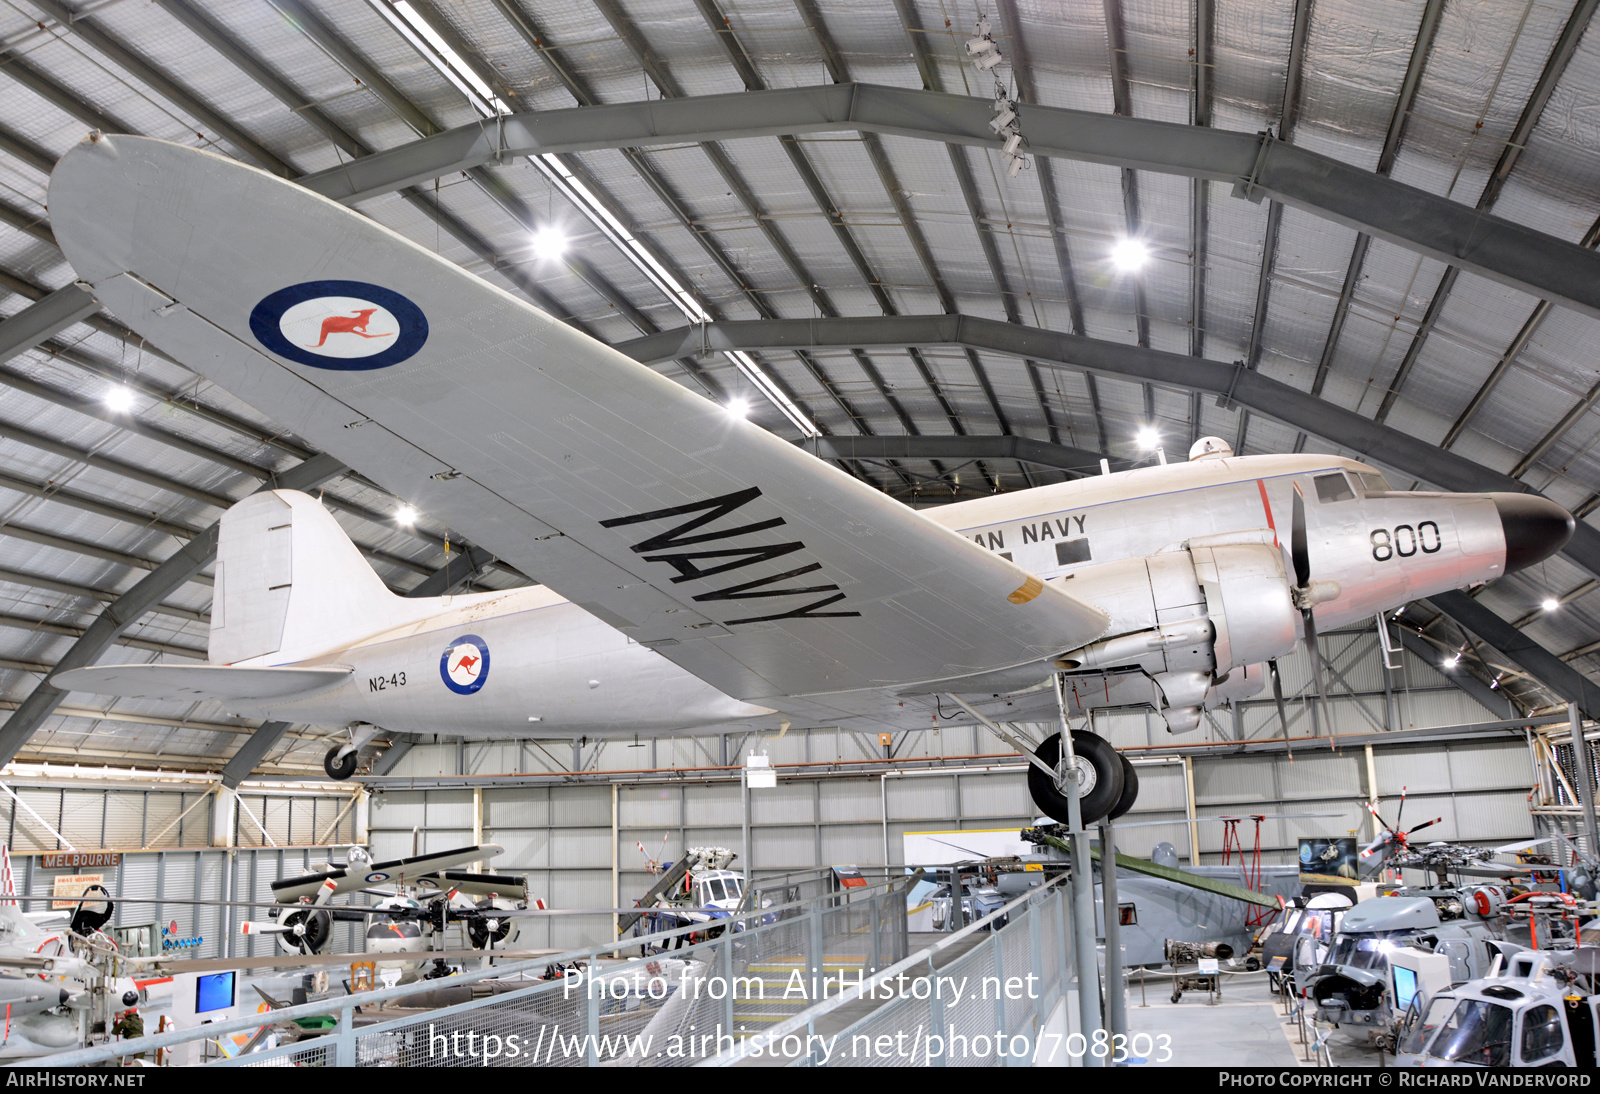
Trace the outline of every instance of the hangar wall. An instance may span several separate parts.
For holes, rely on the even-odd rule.
[[[488,841],[507,847],[493,869],[528,874],[533,891],[560,909],[626,906],[651,883],[643,854],[674,856],[687,846],[716,844],[743,852],[744,807],[735,770],[750,751],[765,751],[781,767],[778,787],[750,793],[751,855],[761,876],[842,864],[899,865],[905,831],[1019,829],[1035,817],[1021,766],[984,729],[949,727],[895,736],[887,751],[875,736],[831,730],[791,731],[780,739],[738,731],[693,737],[606,741],[453,742],[417,745],[371,790],[367,837],[379,859]],[[1184,749],[1211,747],[1219,754],[1173,755],[1160,749],[1175,744],[1152,715],[1121,711],[1098,718],[1098,730],[1123,747],[1159,746],[1137,759],[1142,794],[1117,836],[1122,851],[1143,855],[1164,839],[1191,860],[1190,817],[1290,813],[1334,814],[1263,824],[1263,860],[1291,862],[1299,835],[1373,833],[1362,803],[1375,793],[1390,821],[1401,789],[1407,789],[1406,826],[1442,816],[1430,838],[1489,843],[1532,836],[1527,796],[1535,777],[1528,744],[1520,728],[1425,743],[1407,742],[1402,731],[1489,723],[1504,717],[1450,683],[1434,666],[1406,652],[1398,668],[1385,670],[1374,630],[1323,636],[1330,672],[1329,720],[1341,736],[1401,730],[1397,739],[1330,749],[1325,736],[1299,745],[1294,753],[1237,753],[1237,743],[1270,741],[1279,731],[1271,700],[1244,702],[1180,741]],[[21,803],[0,795],[0,827],[17,858],[19,888],[48,893],[52,873],[41,870],[37,853],[61,848],[52,827],[74,848],[129,851],[106,879],[114,894],[175,900],[270,900],[269,881],[343,858],[343,845],[359,838],[351,787],[247,783],[234,824],[239,851],[211,850],[213,809],[202,801],[211,784],[203,776],[99,781],[83,770],[51,768],[9,778]],[[173,904],[119,906],[118,923],[178,921],[180,936],[204,935],[203,955],[264,953],[271,940],[237,937],[235,924],[248,913]],[[610,917],[560,917],[530,925],[518,946],[568,947],[606,936]],[[1194,827],[1200,862],[1221,861],[1223,825],[1199,820]],[[1282,663],[1287,693],[1294,695],[1308,683],[1304,658]],[[1311,733],[1309,702],[1298,694],[1291,702],[1291,733]],[[1240,835],[1253,844],[1253,825],[1246,819]]]

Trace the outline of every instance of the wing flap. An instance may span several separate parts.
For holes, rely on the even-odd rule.
[[[63,690],[145,699],[189,701],[202,700],[249,700],[276,699],[308,694],[337,685],[352,673],[351,666],[331,665],[304,667],[246,667],[211,665],[134,664],[84,667],[57,673],[48,679],[52,685]]]
[[[125,323],[272,418],[723,691],[749,701],[907,685],[1037,662],[1100,635],[1105,616],[994,554],[356,213],[284,181],[216,156],[143,138],[109,136],[81,145],[61,161],[51,182],[52,225],[78,271]],[[295,326],[299,309],[325,307],[321,330]],[[362,329],[383,303],[394,323],[384,334]],[[355,358],[311,352],[332,337]]]

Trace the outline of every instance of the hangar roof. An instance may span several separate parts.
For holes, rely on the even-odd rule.
[[[0,706],[23,704],[101,611],[214,521],[224,507],[314,454],[305,443],[61,291],[74,277],[50,236],[46,183],[52,163],[90,130],[139,133],[212,149],[287,177],[358,178],[351,164],[382,152],[403,163],[354,207],[607,342],[629,344],[668,375],[823,453],[897,497],[919,504],[1005,490],[1153,458],[1136,437],[1151,426],[1174,453],[1213,433],[1242,453],[1323,449],[1380,463],[1398,486],[1520,482],[1587,516],[1600,500],[1599,389],[1593,180],[1600,161],[1600,37],[1588,31],[1596,0],[1190,1],[950,4],[919,0],[109,0],[7,0],[0,26],[0,317],[30,312],[46,326],[0,328]],[[219,767],[252,728],[216,708],[70,696],[39,722],[23,756]],[[1585,674],[1598,667],[1599,562],[1586,521],[1573,550],[1483,592],[1479,601]],[[393,520],[401,502],[353,472],[324,483],[324,498],[393,588],[412,589],[443,565],[449,528]],[[114,657],[203,657],[211,589],[203,568],[122,632]],[[1531,711],[1557,698],[1424,605],[1407,616]],[[316,768],[318,731],[292,731],[267,760],[272,770]],[[1013,108],[1020,126],[1019,169],[984,124]],[[1000,63],[982,70],[968,51],[983,16]],[[1145,244],[1150,261],[1127,273],[1112,254],[1129,237]],[[478,588],[525,580],[493,564],[473,570]],[[474,129],[486,156],[438,150]],[[1054,343],[1006,341],[1019,328],[1061,335]]]

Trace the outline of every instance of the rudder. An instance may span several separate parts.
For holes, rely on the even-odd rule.
[[[296,490],[259,491],[235,504],[222,516],[219,534],[208,660],[216,664],[292,664],[345,648],[391,628],[441,611],[440,598],[407,599],[395,595],[385,586],[332,515],[316,499]]]

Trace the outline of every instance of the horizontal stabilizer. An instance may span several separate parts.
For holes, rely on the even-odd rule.
[[[50,677],[50,684],[63,690],[146,699],[196,700],[207,699],[223,701],[282,698],[319,691],[342,682],[353,670],[350,666],[330,665],[306,667],[243,667],[220,665],[139,664],[84,667],[61,672]]]
[[[441,888],[453,889],[464,894],[474,896],[497,896],[510,900],[525,900],[527,896],[526,878],[521,876],[473,873],[461,871],[443,871],[417,880],[436,883]]]

